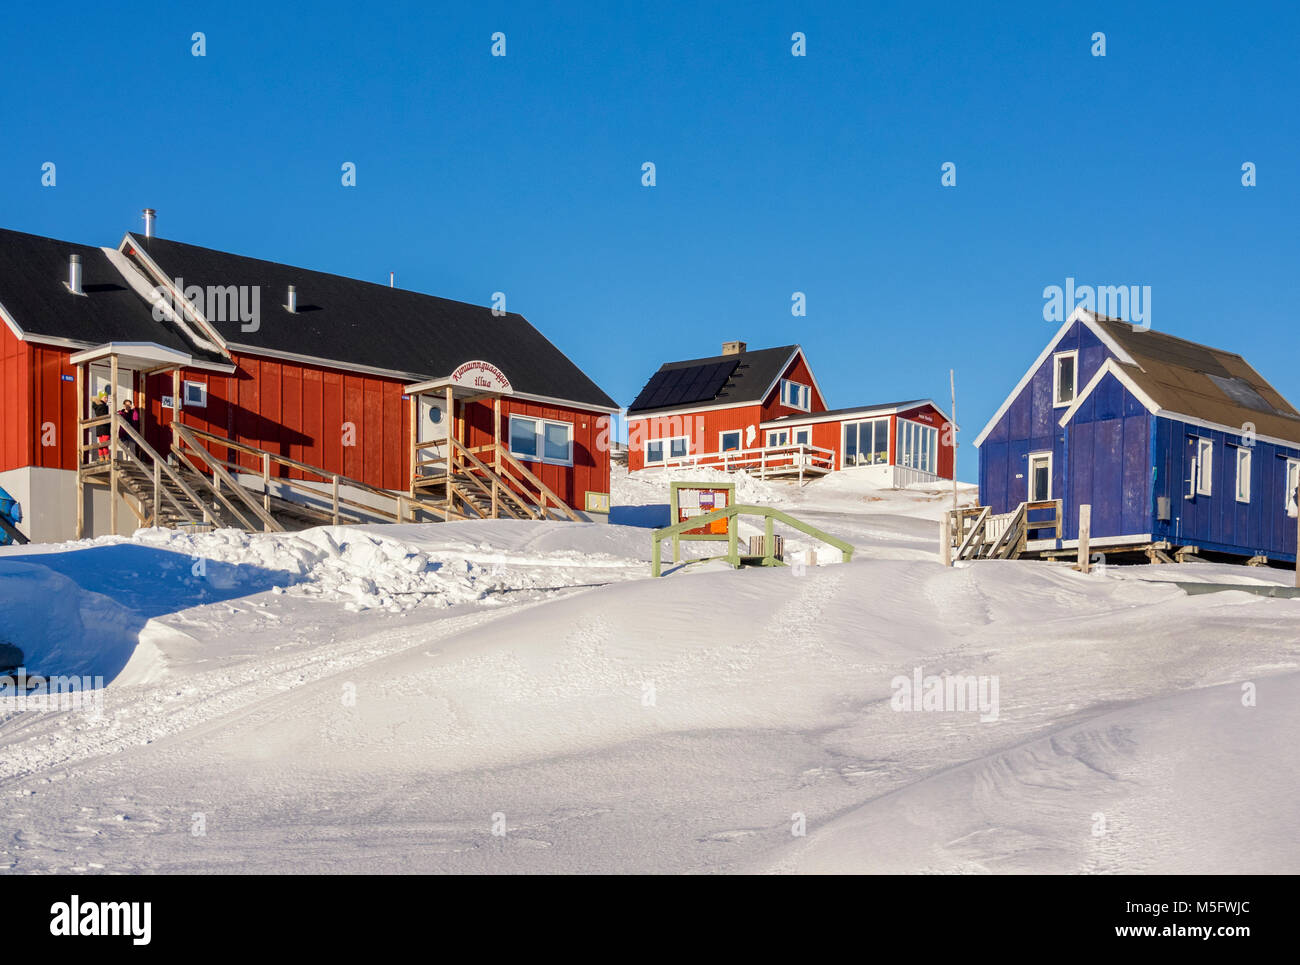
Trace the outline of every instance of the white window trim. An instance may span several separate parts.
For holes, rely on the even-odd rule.
[[[181,397],[183,406],[190,408],[205,408],[208,394],[208,387],[206,383],[192,380],[185,380],[182,384],[182,388]],[[192,401],[189,396],[191,386],[200,389],[200,401]]]
[[[1251,476],[1252,452],[1249,447],[1241,446],[1237,448],[1235,460],[1236,466],[1236,475],[1235,494],[1237,502],[1249,504],[1251,499]],[[1242,494],[1243,482],[1244,481],[1245,495]],[[1244,479],[1242,471],[1243,463],[1245,468]]]
[[[1079,397],[1079,380],[1078,349],[1053,354],[1052,379],[1053,408],[1059,408],[1069,407]],[[1058,397],[1060,360],[1067,357],[1073,359],[1073,394],[1070,399],[1062,400]]]
[[[744,430],[740,429],[734,429],[730,430],[723,430],[718,433],[718,452],[725,453],[729,451],[739,451],[744,449]],[[723,438],[729,434],[736,434],[739,440],[736,450],[726,450]]]
[[[573,423],[546,419],[534,416],[511,414],[509,418],[507,439],[510,454],[520,460],[546,465],[573,466],[574,440]],[[568,431],[567,457],[563,460],[545,458],[545,440],[544,429],[546,425],[564,426]],[[513,450],[513,425],[516,420],[533,422],[537,428],[534,433],[537,449],[536,455],[531,455]]]
[[[1026,501],[1047,501],[1052,499],[1053,467],[1054,456],[1052,450],[1042,450],[1028,453]],[[1032,490],[1034,478],[1034,461],[1040,457],[1046,457],[1047,463],[1047,495],[1040,500],[1035,498]]]
[[[769,429],[766,438],[767,439],[766,446],[769,448],[777,446],[786,446],[790,444],[788,441],[789,437],[789,429]],[[783,443],[773,441],[773,437],[783,433],[787,435],[787,442]]]
[[[851,427],[858,429],[861,425],[869,423],[885,423],[885,459],[884,463],[866,462],[854,462],[853,466],[882,465],[890,465],[889,454],[893,440],[892,439],[893,428],[891,424],[892,420],[889,416],[879,417],[856,420],[850,422],[842,423],[842,427],[840,443],[844,447],[844,431]],[[860,430],[858,456],[861,457],[860,440]],[[904,422],[910,420],[898,420]],[[872,454],[874,459],[874,449]]]
[[[646,465],[662,465],[680,458],[686,458],[690,453],[690,441],[689,436],[682,435],[678,436],[664,437],[644,440],[644,461]],[[671,456],[671,443],[678,440],[685,442],[685,454],[680,457]],[[661,442],[662,446],[663,458],[656,460],[651,460],[649,453],[650,445]]]
[[[1213,485],[1213,439],[1197,436],[1196,441],[1195,478],[1195,491],[1197,495],[1211,496]],[[1207,454],[1208,458],[1203,458],[1203,454]]]
[[[899,418],[899,447],[895,459],[896,465],[937,475],[939,448],[938,428],[928,424],[908,419]],[[907,443],[910,436],[913,441],[910,454],[930,454],[929,442],[933,439],[933,466],[922,468],[919,464],[919,460],[914,460],[916,464],[910,464],[907,460],[909,455]],[[916,442],[923,438],[926,444],[918,446]],[[908,426],[912,427],[911,432],[907,431]]]
[[[1284,512],[1290,517],[1294,518],[1298,507],[1293,499],[1294,491],[1290,484],[1293,476],[1300,482],[1300,458],[1286,457],[1286,469],[1284,479],[1284,500],[1283,504]]]
[[[804,427],[793,427],[791,430],[791,445],[802,445],[811,446],[811,425]],[[803,443],[799,442],[798,437],[801,434],[805,434],[808,438]]]
[[[780,395],[781,403],[789,408],[794,408],[803,411],[810,411],[811,403],[811,389],[808,385],[783,378],[780,384]],[[794,386],[798,388],[799,403],[791,403],[788,399],[786,385]]]

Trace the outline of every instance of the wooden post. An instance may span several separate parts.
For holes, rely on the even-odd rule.
[[[262,455],[262,474],[264,486],[263,497],[263,508],[269,514],[271,509],[269,484],[270,474],[270,454],[265,452]]]
[[[951,415],[950,429],[953,445],[953,510],[958,509],[957,470],[957,452],[958,446],[956,432],[955,374],[955,370],[950,369]]]
[[[117,535],[118,523],[119,478],[117,462],[118,428],[119,430],[117,389],[119,370],[117,354],[111,354],[110,359],[110,415],[108,447],[110,464],[110,530],[113,535]]]
[[[84,473],[85,454],[80,447],[86,444],[85,431],[82,425],[85,417],[87,402],[85,391],[84,364],[78,364],[76,368],[77,425],[75,455],[77,475],[76,539],[84,538],[84,500],[85,496]]]
[[[159,517],[161,502],[160,486],[161,466],[156,458],[153,462],[153,516],[152,525],[156,527],[159,525]]]
[[[738,568],[740,564],[738,549],[738,515],[732,515],[728,520],[728,560],[732,566]]]
[[[1079,511],[1078,551],[1077,569],[1084,574],[1090,573],[1090,556],[1089,549],[1091,508],[1090,504],[1080,504]]]
[[[408,493],[413,499],[416,492],[417,473],[419,400],[418,394],[412,393],[409,397],[409,486]]]
[[[455,435],[454,389],[449,384],[445,390],[446,420],[447,441],[444,445],[444,458],[446,477],[447,501],[447,508],[453,508],[452,478],[453,472],[454,451],[450,441]]]
[[[775,565],[775,543],[773,518],[769,515],[764,518],[764,554],[763,561],[765,565]]]
[[[945,512],[941,519],[940,528],[941,550],[941,562],[946,567],[952,567],[952,547],[951,528],[952,518],[951,514]]]
[[[332,519],[333,525],[339,525],[339,508],[340,504],[339,493],[339,474],[332,475]]]
[[[493,398],[493,447],[494,460],[493,464],[494,476],[492,483],[492,513],[494,518],[499,517],[500,457],[500,395]]]

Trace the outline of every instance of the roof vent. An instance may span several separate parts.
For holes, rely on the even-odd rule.
[[[82,286],[82,269],[81,256],[78,254],[71,254],[69,260],[69,276],[65,286],[75,295],[85,295]]]
[[[154,233],[154,225],[156,218],[156,213],[155,209],[149,208],[144,208],[143,213],[145,228],[145,238],[152,238]]]
[[[287,299],[286,308],[291,313],[297,313],[297,295],[295,286],[289,285],[287,292]]]
[[[722,346],[722,356],[743,354],[747,349],[747,343],[743,341],[725,341]]]

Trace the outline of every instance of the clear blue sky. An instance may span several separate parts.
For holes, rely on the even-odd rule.
[[[89,243],[112,244],[152,205],[161,236],[374,280],[486,305],[497,289],[624,405],[663,360],[715,354],[724,338],[759,346],[801,342],[833,407],[929,396],[947,405],[949,367],[957,368],[961,477],[976,478],[975,436],[1055,328],[1042,319],[1043,287],[1063,283],[1151,285],[1153,327],[1242,353],[1291,400],[1300,402],[1297,239],[1300,234],[1300,20],[1294,4],[674,4],[348,4],[325,1],[282,12],[272,3],[120,3],[89,8],[9,5],[0,44],[7,82],[0,88],[0,226]],[[807,293],[808,317],[790,316],[793,291]],[[507,57],[489,56],[493,31],[507,34]],[[957,164],[957,187],[940,187],[942,162]],[[1090,56],[1092,32],[1106,32],[1107,57]],[[792,32],[807,34],[807,57],[790,56]],[[340,186],[342,162],[357,164],[357,187]],[[57,163],[57,187],[40,186],[44,161]],[[1257,164],[1258,187],[1240,185],[1244,161]],[[207,57],[191,57],[192,32],[206,33]],[[642,162],[657,164],[657,186],[641,186]]]

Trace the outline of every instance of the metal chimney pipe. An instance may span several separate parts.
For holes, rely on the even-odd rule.
[[[154,231],[154,224],[156,217],[156,213],[155,209],[149,208],[145,208],[143,211],[145,226],[145,238],[152,238]]]
[[[395,287],[395,272],[390,272],[390,288]]]
[[[297,309],[297,295],[295,286],[289,285],[287,293],[287,310],[292,313],[296,313]]]
[[[81,256],[78,254],[72,254],[69,259],[69,278],[67,283],[68,287],[73,294],[80,295],[84,294],[82,287],[82,269]]]

